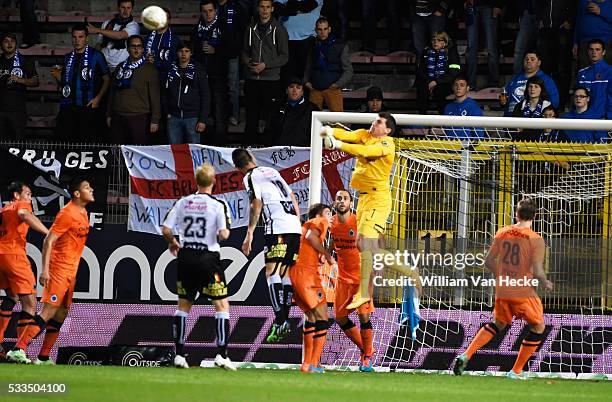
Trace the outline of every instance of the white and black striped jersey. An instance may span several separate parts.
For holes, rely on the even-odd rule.
[[[220,246],[217,237],[219,231],[223,229],[229,229],[231,222],[228,205],[223,201],[205,193],[197,193],[179,199],[168,213],[164,221],[163,226],[171,229],[179,235],[179,242],[183,248],[188,248],[213,251],[220,251]]]
[[[244,178],[244,184],[251,200],[256,198],[261,200],[263,204],[262,212],[265,226],[265,234],[291,234],[289,233],[301,234],[301,225],[293,204],[291,197],[292,190],[277,170],[267,167],[256,167],[247,172]]]

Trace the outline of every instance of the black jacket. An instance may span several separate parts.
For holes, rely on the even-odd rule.
[[[445,68],[445,74],[435,80],[439,84],[444,83],[451,84],[454,79],[460,72],[460,61],[456,46],[451,46],[447,48]],[[430,48],[425,48],[417,70],[417,80],[424,81],[428,83],[434,80],[433,79],[428,76],[428,55]]]
[[[311,119],[313,111],[319,111],[318,107],[303,97],[301,102],[295,106],[292,106],[285,100],[274,105],[270,116],[270,120],[266,126],[266,141],[268,146],[288,145],[295,146],[302,146],[306,147],[310,146],[311,128]]]
[[[195,67],[195,71],[193,80],[186,80],[184,71],[179,70],[180,76],[166,82],[164,86],[168,86],[162,92],[162,100],[165,107],[165,111],[175,117],[190,118],[197,117],[199,122],[205,122],[208,117],[210,108],[210,91],[207,76],[201,65],[196,60],[191,60]],[[169,75],[173,73],[171,68]]]
[[[558,28],[566,21],[568,21],[574,26],[577,3],[575,0],[541,0],[538,4],[538,20],[542,22],[542,28]]]

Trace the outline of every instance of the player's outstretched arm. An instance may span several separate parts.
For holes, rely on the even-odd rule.
[[[333,137],[344,142],[356,143],[361,141],[362,137],[367,131],[362,129],[353,131],[350,131],[339,128],[332,128],[332,133]]]
[[[39,279],[39,283],[44,287],[46,286],[50,278],[49,267],[51,251],[53,247],[59,236],[51,231],[49,231],[45,238],[43,243],[42,256],[42,271]]]
[[[28,225],[32,229],[46,236],[49,232],[48,228],[33,214],[29,210],[25,209],[20,209],[18,212],[20,219]]]
[[[254,231],[260,216],[263,205],[262,200],[256,198],[252,198],[251,202],[249,214],[249,222],[246,235],[243,243],[242,248],[243,253],[247,256],[250,254]]]
[[[368,145],[361,144],[341,143],[338,149],[349,154],[353,156],[368,158],[377,158],[385,156],[394,153],[394,146],[389,142],[382,141],[377,143]]]

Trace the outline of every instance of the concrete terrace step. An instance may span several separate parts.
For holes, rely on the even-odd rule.
[[[501,88],[486,88],[478,91],[472,91],[468,93],[468,96],[477,101],[497,101]],[[417,100],[417,90],[411,88],[410,90],[400,91],[383,91],[384,100]],[[362,88],[350,91],[343,91],[343,97],[346,99],[366,99],[367,88]],[[452,96],[448,97],[452,99]]]

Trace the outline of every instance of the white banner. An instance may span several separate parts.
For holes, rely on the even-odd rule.
[[[147,146],[122,146],[122,153],[130,175],[130,188],[128,230],[161,234],[161,225],[166,214],[178,198],[196,192],[194,173],[196,168],[206,162],[214,166],[217,173],[214,194],[226,200],[231,211],[233,228],[247,225],[250,201],[242,183],[243,175],[234,168],[231,157],[234,148],[224,148],[190,144]],[[309,148],[293,147],[274,147],[251,150],[259,166],[267,166],[278,170],[293,190],[303,213],[308,208]],[[334,192],[341,188],[348,188],[354,160],[343,152],[337,151],[325,151],[323,157],[323,190],[327,195],[321,199],[329,201],[329,191]]]

